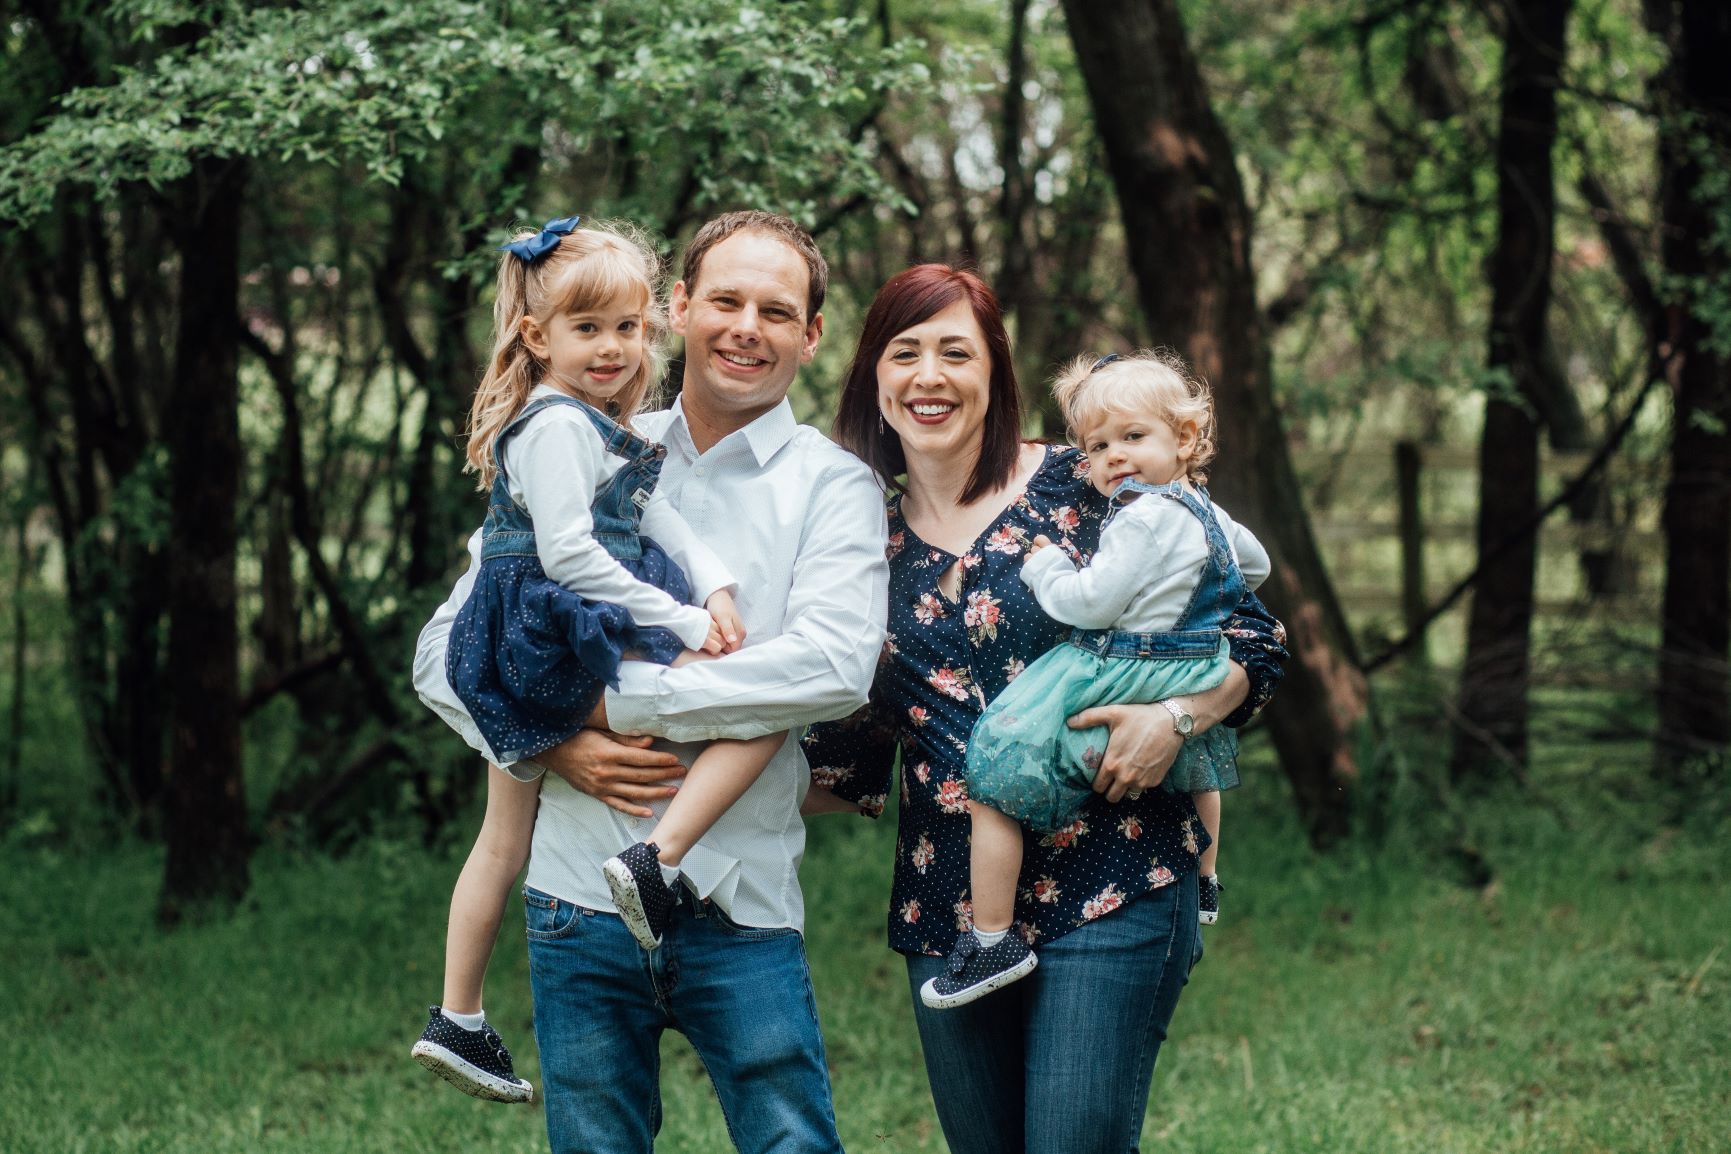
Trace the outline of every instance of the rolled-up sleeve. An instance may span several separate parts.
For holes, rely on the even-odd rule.
[[[896,731],[875,689],[870,701],[848,717],[811,726],[802,742],[813,786],[824,788],[843,800],[857,805],[864,816],[875,818],[883,813],[891,785],[896,751]]]

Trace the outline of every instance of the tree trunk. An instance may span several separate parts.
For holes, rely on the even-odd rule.
[[[239,259],[244,161],[201,158],[179,189],[175,224],[182,257],[175,380],[167,435],[171,464],[171,498],[168,665],[171,752],[165,811],[167,858],[160,917],[171,922],[186,908],[210,902],[234,902],[247,891],[249,846],[241,757],[236,606],[237,507],[241,459],[238,413]]]
[[[1731,634],[1731,363],[1723,353],[1729,320],[1714,311],[1731,276],[1731,262],[1716,231],[1727,210],[1724,191],[1713,192],[1731,158],[1731,73],[1723,63],[1731,49],[1731,10],[1718,0],[1683,0],[1674,29],[1666,121],[1661,137],[1663,260],[1671,280],[1682,287],[1683,300],[1668,309],[1668,332],[1657,335],[1674,359],[1671,470],[1662,518],[1666,555],[1658,697],[1658,776],[1680,785],[1686,783],[1685,762],[1690,755],[1724,751],[1731,742],[1731,670],[1727,663]]]
[[[1315,545],[1273,397],[1270,356],[1257,303],[1251,255],[1251,218],[1227,136],[1211,106],[1174,0],[1134,0],[1116,5],[1064,0],[1070,31],[1119,198],[1126,242],[1144,311],[1157,340],[1177,346],[1198,374],[1214,383],[1222,453],[1215,478],[1224,503],[1258,530],[1274,561],[1274,573],[1260,593],[1285,623],[1294,660],[1267,720],[1312,840],[1324,845],[1347,829],[1347,794],[1356,779],[1355,732],[1368,707],[1368,686],[1357,668],[1351,635]]]
[[[1528,754],[1528,697],[1537,536],[1527,527],[1538,504],[1539,433],[1547,315],[1550,301],[1555,205],[1552,152],[1557,132],[1556,100],[1570,0],[1524,0],[1509,7],[1505,29],[1497,155],[1499,232],[1491,263],[1492,298],[1488,366],[1507,375],[1508,387],[1487,397],[1480,452],[1477,545],[1481,558],[1502,552],[1485,565],[1473,596],[1459,696],[1459,721],[1450,763],[1455,781],[1487,780],[1498,765],[1523,770]]]

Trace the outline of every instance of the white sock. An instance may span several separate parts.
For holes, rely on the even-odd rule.
[[[1218,876],[1216,872],[1215,874],[1200,874],[1200,879],[1207,880],[1218,882]]]
[[[486,1022],[484,1011],[478,1011],[474,1013],[462,1013],[442,1008],[440,1012],[443,1017],[462,1028],[471,1032],[479,1030]]]
[[[663,881],[670,889],[676,885],[680,876],[680,870],[678,866],[670,866],[658,863]]]
[[[990,932],[982,931],[976,928],[973,932],[982,947],[988,948],[994,946],[1003,940],[1009,932],[1008,929]]]

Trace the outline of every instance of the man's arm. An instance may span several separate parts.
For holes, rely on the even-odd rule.
[[[621,665],[620,688],[605,694],[607,726],[622,733],[648,734],[679,742],[755,737],[849,714],[865,702],[885,635],[888,577],[885,555],[887,527],[881,491],[867,470],[851,461],[820,476],[803,525],[781,634],[714,661],[698,662],[675,668],[633,662]]]

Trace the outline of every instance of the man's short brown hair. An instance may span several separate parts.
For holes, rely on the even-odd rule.
[[[688,293],[694,291],[703,259],[713,247],[737,233],[754,232],[782,241],[801,257],[808,269],[808,310],[805,322],[808,326],[822,308],[827,290],[828,266],[815,241],[805,229],[788,217],[759,210],[743,210],[726,213],[712,219],[700,228],[685,251],[681,277]]]

